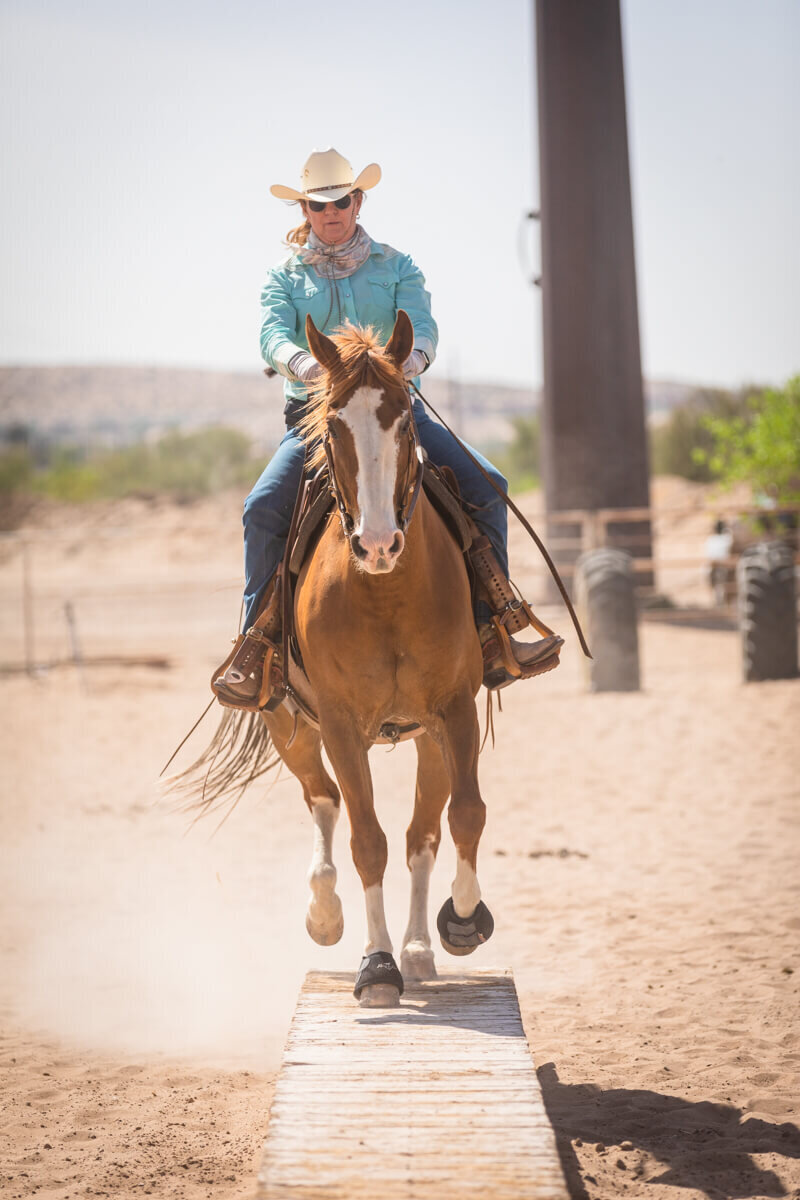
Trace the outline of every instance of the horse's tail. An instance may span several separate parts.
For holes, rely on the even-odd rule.
[[[197,810],[198,818],[229,804],[228,816],[250,783],[281,763],[261,714],[225,708],[209,746],[190,766],[165,780],[166,789],[176,795],[184,811]]]

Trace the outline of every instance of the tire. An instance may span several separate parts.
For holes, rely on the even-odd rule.
[[[744,682],[795,678],[798,673],[798,647],[796,586],[792,551],[783,541],[760,542],[744,550],[737,565],[739,624],[742,640]]]
[[[593,658],[589,663],[590,691],[637,691],[640,687],[640,677],[635,582],[631,556],[621,550],[605,547],[589,551],[580,556],[576,565],[576,596]]]

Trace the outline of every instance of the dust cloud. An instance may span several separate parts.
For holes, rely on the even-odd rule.
[[[4,892],[12,899],[14,965],[5,1006],[19,1022],[80,1048],[140,1055],[188,1056],[210,1064],[271,1069],[278,1064],[303,975],[310,969],[356,970],[363,950],[364,910],[361,886],[350,860],[348,818],[343,814],[337,830],[335,854],[345,914],[345,935],[337,947],[317,947],[305,933],[306,874],[312,843],[311,822],[295,780],[286,778],[271,788],[259,781],[216,835],[213,816],[194,825],[167,802],[114,804],[110,788],[104,802],[96,795],[98,780],[86,777],[91,794],[70,817],[50,815],[23,839],[3,849]],[[398,950],[407,915],[408,885],[404,857],[404,829],[410,815],[415,755],[373,751],[377,774],[407,775],[408,804],[381,815],[391,841],[391,860],[386,882],[389,923]],[[451,867],[446,854],[436,873],[444,896]]]

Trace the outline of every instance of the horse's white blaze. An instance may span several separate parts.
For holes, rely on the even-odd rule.
[[[328,796],[311,798],[311,808],[314,830],[312,858],[308,874],[308,881],[311,891],[309,906],[309,916],[317,927],[334,927],[341,921],[341,905],[335,892],[337,873],[332,857],[332,850],[334,831],[339,815],[339,810]]]
[[[385,562],[382,570],[391,569],[399,551],[390,554],[389,550],[398,535],[402,546],[402,536],[398,529],[394,503],[398,444],[396,427],[400,414],[386,430],[381,426],[376,412],[383,394],[381,389],[366,386],[358,389],[341,411],[339,418],[349,428],[354,441],[358,465],[356,480],[358,517],[354,531],[367,555],[364,564],[369,570],[381,557]]]
[[[381,884],[374,884],[365,889],[365,897],[367,921],[367,940],[365,948],[365,956],[378,951],[383,951],[392,954],[393,948],[386,924],[383,895],[383,889]]]
[[[434,864],[434,853],[430,847],[426,847],[409,859],[409,867],[411,875],[411,888],[409,921],[402,945],[417,942],[429,948],[431,943],[428,925],[428,907],[429,883]]]
[[[481,893],[476,873],[468,861],[459,855],[457,859],[456,877],[452,885],[452,897],[455,910],[459,917],[470,917],[481,899]]]

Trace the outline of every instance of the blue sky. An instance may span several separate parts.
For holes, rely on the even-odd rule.
[[[522,216],[538,199],[532,5],[525,0],[374,3],[170,2],[4,0],[0,9],[0,124],[4,148],[0,240],[3,286],[0,319],[0,362],[118,362],[257,369],[258,296],[266,269],[281,256],[281,240],[296,214],[267,193],[270,182],[294,183],[310,148],[334,145],[359,168],[380,161],[385,179],[369,196],[362,221],[372,235],[412,254],[426,273],[442,334],[437,370],[466,379],[521,383],[541,381],[540,299],[525,277],[539,260],[535,232]],[[646,376],[732,385],[747,381],[782,381],[800,365],[800,2],[783,0],[625,0],[623,19],[643,365]]]

